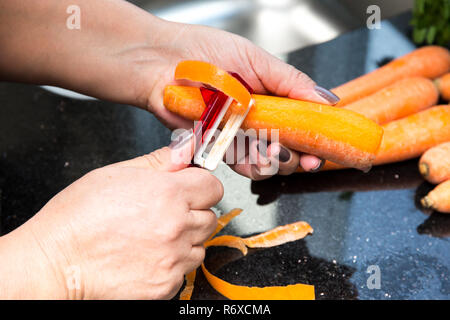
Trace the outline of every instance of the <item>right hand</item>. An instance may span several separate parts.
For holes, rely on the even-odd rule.
[[[32,233],[42,252],[40,264],[45,263],[47,272],[54,269],[53,276],[41,277],[47,279],[45,286],[49,288],[49,279],[54,280],[54,289],[66,296],[90,299],[167,299],[173,297],[182,286],[185,275],[199,266],[204,259],[205,251],[203,244],[216,228],[217,218],[210,208],[218,203],[223,195],[223,187],[219,180],[206,170],[197,168],[185,168],[185,164],[176,164],[172,162],[174,152],[184,152],[166,147],[147,155],[92,171],[55,196],[41,211],[20,228],[22,232]],[[80,289],[69,293],[60,290],[67,286],[67,270],[80,270]]]

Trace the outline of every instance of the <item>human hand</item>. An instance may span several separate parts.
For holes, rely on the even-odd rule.
[[[197,168],[185,168],[184,161],[173,161],[176,151],[183,157],[183,149],[172,150],[166,147],[144,156],[112,165],[92,171],[62,191],[46,204],[40,212],[13,233],[34,235],[22,244],[27,247],[37,243],[36,248],[42,253],[34,265],[45,265],[46,277],[34,269],[38,277],[46,280],[45,284],[30,281],[26,287],[40,288],[47,286],[46,292],[37,291],[36,296],[26,297],[40,299],[50,292],[58,298],[113,299],[167,299],[173,297],[183,284],[184,275],[198,267],[204,259],[205,251],[203,244],[215,229],[217,220],[215,214],[209,209],[222,199],[223,188],[220,182],[206,170]],[[67,291],[67,270],[77,270],[80,277],[78,290]],[[16,237],[16,248],[20,239]]]
[[[0,77],[4,80],[21,81],[58,86],[106,100],[135,105],[150,111],[171,129],[192,127],[190,122],[169,112],[163,105],[163,88],[172,82],[176,65],[182,60],[200,60],[212,63],[226,70],[237,72],[258,93],[333,104],[339,99],[328,91],[316,85],[309,77],[241,37],[227,32],[207,27],[169,22],[156,17],[126,1],[116,0],[102,1],[78,0],[77,4],[82,12],[80,29],[73,30],[64,25],[67,7],[73,4],[70,0],[47,0],[31,2],[25,6],[16,1],[4,1],[1,13],[0,44]],[[289,174],[295,171],[300,164],[306,172],[317,169],[321,162],[317,157],[297,153],[277,144],[269,145],[266,155],[258,151],[256,142],[249,145],[245,157],[257,154],[262,160],[255,164],[249,163],[231,166],[238,172],[256,180],[267,177],[261,173],[264,166],[272,162],[274,156],[279,155],[279,174]]]
[[[317,86],[308,76],[256,46],[246,39],[227,32],[207,27],[167,22],[162,22],[166,31],[165,40],[160,40],[157,55],[161,58],[142,64],[148,69],[140,82],[140,97],[149,97],[143,104],[169,127],[174,128],[182,127],[187,128],[192,127],[192,122],[170,112],[163,106],[163,90],[166,85],[173,82],[174,69],[180,60],[202,60],[219,66],[223,69],[237,72],[258,94],[270,94],[328,104],[335,104],[340,100],[329,91]],[[319,170],[322,161],[316,157],[296,152],[288,149],[277,143],[270,144],[265,151],[258,150],[259,141],[253,140],[247,146],[245,158],[230,166],[238,172],[257,181],[271,176],[263,174],[263,168],[269,166],[278,158],[279,174],[291,174],[301,165],[305,171]],[[136,53],[131,51],[126,54],[131,57]],[[251,157],[260,159],[257,161],[249,161]]]

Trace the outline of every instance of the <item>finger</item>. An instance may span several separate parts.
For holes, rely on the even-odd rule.
[[[257,181],[267,179],[278,172],[277,162],[272,163],[271,159],[266,155],[271,153],[269,145],[268,149],[265,142],[263,143],[255,139],[250,142],[249,147],[248,154],[243,160],[238,162],[236,165],[232,166],[232,169],[241,174],[253,180]]]
[[[186,260],[185,259],[184,270],[185,274],[187,274],[198,268],[204,260],[205,256],[205,249],[202,244],[198,246],[192,246],[192,248]]]
[[[170,111],[167,108],[163,107],[156,109],[153,113],[158,120],[163,123],[163,125],[172,130],[174,130],[178,128],[188,129],[192,128],[193,124],[193,122],[182,117]]]
[[[188,222],[188,226],[190,231],[191,241],[192,245],[202,245],[211,235],[215,231],[217,224],[217,217],[212,210],[190,210],[189,215]]]
[[[253,53],[251,52],[250,60],[254,70],[266,89],[273,94],[280,96],[285,96],[294,99],[298,99],[321,103],[329,104],[333,105],[339,102],[339,98],[330,91],[317,85],[311,78],[294,67],[269,54],[269,53],[256,47]]]
[[[193,124],[191,120],[186,119],[168,110],[164,105],[164,89],[167,84],[174,84],[173,81],[170,81],[171,77],[167,77],[167,73],[164,72],[163,79],[161,79],[153,90],[151,90],[150,98],[148,100],[149,104],[145,107],[151,112],[167,127],[172,130],[179,128],[187,129],[192,128]]]
[[[178,178],[183,189],[182,193],[185,201],[188,203],[190,209],[196,210],[209,209],[217,204],[222,199],[224,192],[223,186],[219,179],[212,174],[208,170],[192,167],[191,168],[187,168],[176,173],[177,180]]]
[[[194,152],[194,139],[192,131],[185,131],[184,135],[180,135],[179,140],[173,141],[169,147],[164,147],[154,151],[149,154],[145,155],[129,160],[121,162],[111,165],[117,167],[128,167],[150,169],[169,172],[178,171],[189,166]]]
[[[325,161],[315,156],[307,154],[304,154],[300,156],[300,165],[303,169],[304,171],[309,172],[315,172],[320,170],[320,169],[323,165]]]
[[[278,143],[274,143],[270,145],[270,150],[271,152],[270,157],[275,159],[271,161],[278,161],[279,165],[279,169],[278,174],[283,175],[289,175],[295,172],[298,168],[300,161],[300,154],[285,147]]]

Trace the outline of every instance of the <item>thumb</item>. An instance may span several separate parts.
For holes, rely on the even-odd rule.
[[[255,72],[265,88],[271,93],[275,95],[325,104],[329,104],[334,105],[339,102],[339,98],[330,91],[317,85],[309,76],[290,65],[262,50],[257,50],[254,56],[252,63]]]
[[[164,147],[142,156],[129,160],[114,164],[114,166],[125,167],[143,168],[170,172],[182,170],[190,165],[193,154],[194,146],[192,135],[189,135],[180,140],[176,141],[168,147]]]

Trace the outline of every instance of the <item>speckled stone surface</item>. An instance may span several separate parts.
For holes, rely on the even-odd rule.
[[[417,159],[408,162],[378,167],[366,174],[352,170],[313,174],[299,174],[288,177],[277,177],[261,182],[252,182],[235,174],[223,165],[214,173],[224,182],[225,196],[216,209],[220,213],[236,207],[244,208],[244,213],[223,230],[222,234],[248,235],[258,233],[276,226],[300,220],[308,221],[314,229],[314,234],[305,239],[274,248],[253,250],[244,258],[236,250],[224,248],[208,248],[206,264],[217,275],[233,283],[253,286],[290,284],[298,282],[315,284],[317,299],[450,299],[450,293],[450,216],[437,213],[422,213],[416,201],[432,187],[423,181],[417,171]],[[33,85],[0,83],[0,230],[3,235],[21,225],[43,206],[57,192],[92,169],[147,153],[170,142],[170,132],[147,112],[131,107],[99,101],[84,101],[62,98]],[[401,55],[415,48],[408,39],[408,14],[383,22],[381,30],[356,30],[329,42],[290,53],[288,61],[308,74],[324,87],[332,87],[372,70],[384,60]],[[208,286],[200,272],[196,284],[193,299],[224,299]],[[367,282],[370,275],[367,271],[370,266],[378,266],[381,276],[380,289],[368,289]]]

